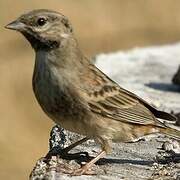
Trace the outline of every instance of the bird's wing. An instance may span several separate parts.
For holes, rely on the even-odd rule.
[[[103,90],[101,90],[98,92],[96,91],[89,99],[88,103],[91,111],[95,113],[97,113],[105,117],[111,118],[115,120],[116,120],[138,124],[155,124],[156,119],[155,118],[153,114],[143,105],[140,102],[137,98],[133,97],[130,96],[125,90],[118,87],[109,86],[105,86],[106,91],[102,94]]]
[[[94,78],[94,82],[97,79],[101,79],[102,84],[100,84],[97,88],[97,85],[94,89],[96,90],[91,89],[91,93],[89,93],[86,97],[87,102],[91,111],[97,114],[116,120],[124,122],[130,122],[130,123],[146,125],[147,124],[163,126],[163,125],[157,118],[167,119],[168,120],[173,121],[177,120],[174,117],[169,114],[165,112],[162,112],[157,110],[142,99],[134,94],[122,88],[110,79],[103,73],[98,69],[93,67],[94,74],[96,74],[96,78]]]

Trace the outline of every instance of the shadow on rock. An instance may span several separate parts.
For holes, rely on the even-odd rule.
[[[135,160],[125,159],[109,158],[103,158],[99,160],[94,164],[99,165],[114,164],[127,164],[142,165],[151,165],[155,162],[152,160]],[[86,157],[74,160],[79,164],[81,164],[83,162],[88,162],[94,158],[95,157],[89,156],[88,158]]]
[[[127,164],[142,165],[151,165],[155,162],[151,160],[135,160],[123,159],[107,158],[102,158],[104,159],[100,159],[96,164],[98,165],[113,164]]]
[[[152,83],[150,83],[144,85],[154,89],[164,91],[179,92],[180,92],[180,86],[174,84],[164,83],[150,82]]]

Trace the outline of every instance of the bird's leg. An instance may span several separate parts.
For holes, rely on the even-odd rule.
[[[92,164],[94,164],[101,158],[105,156],[106,154],[111,152],[112,149],[111,146],[112,141],[110,140],[99,138],[98,138],[94,140],[101,144],[102,151],[94,158],[87,163],[85,165],[78,169],[74,171],[71,175],[79,176],[80,175],[84,174],[88,175],[92,175],[96,173],[89,169],[94,165]]]
[[[92,175],[95,173],[93,171],[89,171],[89,170],[92,166],[94,164],[101,158],[105,156],[106,155],[106,151],[104,150],[102,150],[98,155],[86,164],[80,168],[74,171],[71,175],[78,176],[83,175],[81,174]]]

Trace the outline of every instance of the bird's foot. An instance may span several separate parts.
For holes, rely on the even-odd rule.
[[[71,173],[71,176],[75,176],[88,175],[96,175],[96,172],[95,171],[91,169],[87,169],[86,166],[84,166],[80,168],[75,170]]]

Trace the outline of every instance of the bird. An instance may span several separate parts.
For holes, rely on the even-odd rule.
[[[112,143],[125,142],[133,142],[137,139],[143,136],[156,133],[161,133],[173,138],[180,139],[180,131],[175,125],[176,121],[176,117],[166,112],[160,111],[138,96],[120,86],[95,66],[91,60],[87,58],[80,49],[78,42],[75,37],[74,31],[71,23],[67,17],[60,13],[53,10],[43,9],[36,9],[20,15],[17,19],[5,26],[8,29],[15,30],[19,32],[28,40],[35,52],[35,62],[32,83],[34,93],[37,100],[42,109],[47,115],[51,119],[57,124],[70,131],[78,133],[86,137],[72,144],[64,149],[64,153],[68,153],[73,148],[89,139],[94,139],[96,143],[100,144],[101,150],[96,156],[80,168],[73,171],[72,175],[80,175],[87,174],[92,165],[112,151]]]

